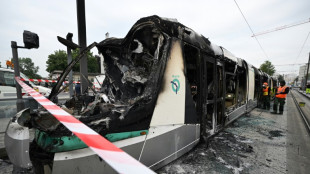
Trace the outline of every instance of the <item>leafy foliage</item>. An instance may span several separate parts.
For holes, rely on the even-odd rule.
[[[276,71],[274,66],[270,61],[266,60],[263,64],[260,65],[260,69],[264,72],[270,75],[271,77],[275,72]]]
[[[39,66],[35,66],[34,63],[33,63],[31,58],[19,58],[19,61],[20,71],[24,74],[29,78],[34,79],[39,79],[43,78],[39,75],[37,73],[39,69]]]
[[[51,54],[48,56],[48,60],[46,61],[47,67],[46,71],[50,73],[54,71],[55,70],[62,70],[66,67],[67,63],[67,55],[65,51],[63,50],[58,50],[53,53],[55,54]]]
[[[50,73],[54,71],[55,70],[64,70],[67,65],[67,55],[66,51],[62,50],[58,50],[48,56],[48,60],[46,61],[47,67],[46,71]],[[96,57],[90,52],[87,53],[88,67],[88,72],[93,73],[95,73],[99,71],[99,65],[98,65]],[[79,53],[79,51],[80,50],[76,49],[72,51],[72,59],[74,60],[78,57]],[[80,70],[80,64],[78,63],[73,67],[73,71],[75,72],[79,72]]]

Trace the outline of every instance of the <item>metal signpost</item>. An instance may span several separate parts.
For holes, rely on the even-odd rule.
[[[11,41],[11,45],[13,57],[14,68],[14,72],[15,76],[20,76],[19,63],[18,59],[17,44],[15,41]],[[22,97],[21,89],[20,85],[16,84],[17,101],[16,102],[17,112],[22,111],[20,110],[24,109],[24,103]]]
[[[57,36],[59,42],[66,46],[67,48],[67,62],[68,66],[70,64],[72,60],[72,56],[71,49],[73,50],[80,47],[76,44],[72,42],[73,33],[72,35],[72,33],[68,33],[65,40],[64,38],[63,38],[59,36]],[[69,89],[70,97],[74,96],[73,95],[73,86],[72,84],[73,80],[72,73],[72,69],[69,73],[69,85],[70,83]]]
[[[38,35],[29,31],[24,30],[23,35],[23,41],[25,46],[24,47],[18,46],[17,45],[16,41],[11,41],[11,45],[13,58],[14,68],[14,75],[19,77],[20,75],[19,64],[18,57],[18,53],[17,48],[24,48],[28,49],[37,48],[39,47],[39,39]],[[24,103],[22,98],[21,87],[18,85],[16,85],[17,101],[16,100],[17,112],[18,112],[24,109]]]
[[[73,86],[72,84],[73,80],[72,73],[72,69],[69,73],[69,82],[70,86],[69,87],[69,92],[71,98],[73,95]],[[67,57],[68,55],[67,64],[69,65],[72,60],[72,57],[71,48],[67,47]],[[68,33],[66,37],[67,40],[72,42],[73,33],[72,35],[72,33]]]

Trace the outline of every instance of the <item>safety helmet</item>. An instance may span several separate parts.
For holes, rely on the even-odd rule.
[[[266,82],[264,82],[263,85],[268,86],[268,83]]]

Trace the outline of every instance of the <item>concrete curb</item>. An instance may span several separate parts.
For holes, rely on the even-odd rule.
[[[308,95],[302,91],[298,90],[299,93],[303,95],[309,99],[310,99],[310,95]]]

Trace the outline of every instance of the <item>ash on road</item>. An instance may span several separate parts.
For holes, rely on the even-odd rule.
[[[210,140],[208,144],[204,143],[200,143],[197,147],[179,159],[157,171],[158,174],[173,173],[201,173],[224,174],[259,173],[286,173],[286,115],[272,115],[267,111],[259,109],[254,109],[249,115],[241,117],[230,126]]]

